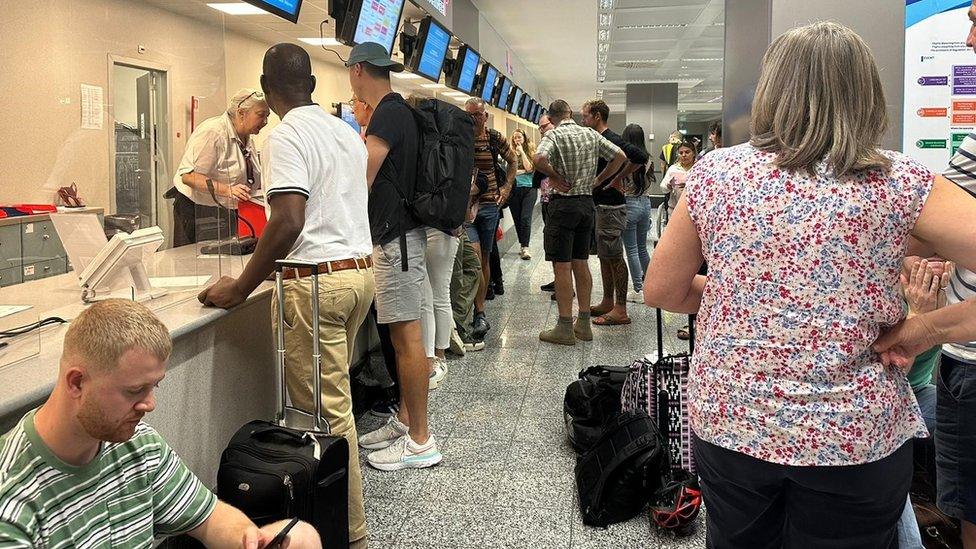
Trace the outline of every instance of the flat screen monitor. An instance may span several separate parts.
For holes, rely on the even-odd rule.
[[[511,114],[517,115],[521,107],[521,103],[523,96],[523,92],[521,88],[516,87],[513,96],[513,98],[507,109]]]
[[[362,130],[354,116],[352,107],[348,102],[339,103],[339,117],[358,133]]]
[[[407,65],[410,70],[435,82],[439,81],[447,52],[451,39],[451,34],[440,24],[428,16],[422,22],[418,32],[417,45]]]
[[[498,75],[497,69],[490,64],[484,63],[482,71],[482,76],[480,82],[481,89],[479,94],[484,103],[492,104]]]
[[[337,39],[344,44],[351,46],[366,42],[375,42],[381,44],[389,54],[392,50],[392,46],[398,30],[400,18],[406,0],[349,0],[341,20],[337,19]],[[341,1],[335,3],[341,6]]]
[[[456,68],[448,85],[457,90],[469,94],[474,94],[475,85],[480,61],[480,55],[477,51],[464,44],[458,51]]]
[[[510,98],[512,86],[512,82],[508,78],[503,76],[502,81],[497,99],[493,102],[495,106],[507,111]]]
[[[528,98],[524,103],[519,116],[525,120],[529,120],[530,113],[534,110],[535,103],[535,99]]]
[[[537,103],[531,115],[531,121],[537,125],[540,121],[542,110],[542,105]]]
[[[302,0],[244,0],[248,3],[287,20],[293,23],[297,23],[302,2]]]

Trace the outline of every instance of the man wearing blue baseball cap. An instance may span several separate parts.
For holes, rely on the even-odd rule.
[[[375,109],[366,133],[367,163],[367,180],[369,188],[368,213],[372,238],[376,296],[377,323],[388,324],[395,352],[401,391],[399,411],[380,428],[359,438],[360,446],[374,451],[367,456],[368,463],[375,468],[386,471],[434,466],[443,458],[428,427],[427,415],[429,367],[422,338],[421,317],[427,266],[425,259],[427,244],[426,228],[404,207],[414,194],[419,144],[418,128],[411,111],[401,95],[392,91],[389,72],[402,72],[404,65],[392,60],[381,44],[366,42],[354,47],[347,62],[352,90],[356,96]]]

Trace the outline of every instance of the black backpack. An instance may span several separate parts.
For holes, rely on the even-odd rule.
[[[577,452],[581,454],[591,449],[603,433],[604,425],[621,412],[621,391],[630,370],[629,367],[601,366],[593,366],[580,371],[579,378],[567,387],[564,399],[564,417],[569,441]]]
[[[663,449],[663,443],[655,422],[642,411],[620,413],[605,425],[604,433],[591,450],[578,459],[575,472],[583,523],[592,526],[606,527],[611,524],[628,520],[640,514],[649,502],[652,495],[660,489],[664,473],[669,469],[667,454]]]
[[[474,161],[474,137],[473,124],[469,115],[457,107],[435,99],[426,99],[411,109],[420,134],[419,154],[414,195],[408,203],[409,210],[423,225],[447,232],[452,232],[463,224],[470,194]]]

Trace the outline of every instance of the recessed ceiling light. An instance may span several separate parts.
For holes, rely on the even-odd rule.
[[[268,12],[253,5],[241,2],[237,2],[235,3],[208,3],[207,5],[212,8],[231,15],[266,15]]]
[[[619,30],[635,30],[658,29],[679,28],[683,28],[688,26],[688,24],[647,24],[643,25],[623,25],[615,27]]]
[[[408,72],[391,72],[391,75],[396,78],[403,79],[417,79],[421,78],[421,76]]]
[[[442,84],[438,83],[425,83],[427,84],[422,84],[421,87],[426,88],[433,89],[446,88],[446,86]]]
[[[338,46],[342,44],[334,38],[328,37],[323,38],[319,37],[313,37],[311,38],[298,38],[298,40],[302,42],[310,45],[319,46]]]

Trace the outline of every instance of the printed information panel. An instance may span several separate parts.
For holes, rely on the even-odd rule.
[[[906,0],[905,82],[903,140],[903,151],[939,173],[946,169],[950,158],[967,134],[976,130],[976,54],[964,44],[971,26],[966,13],[971,4],[969,0]]]

